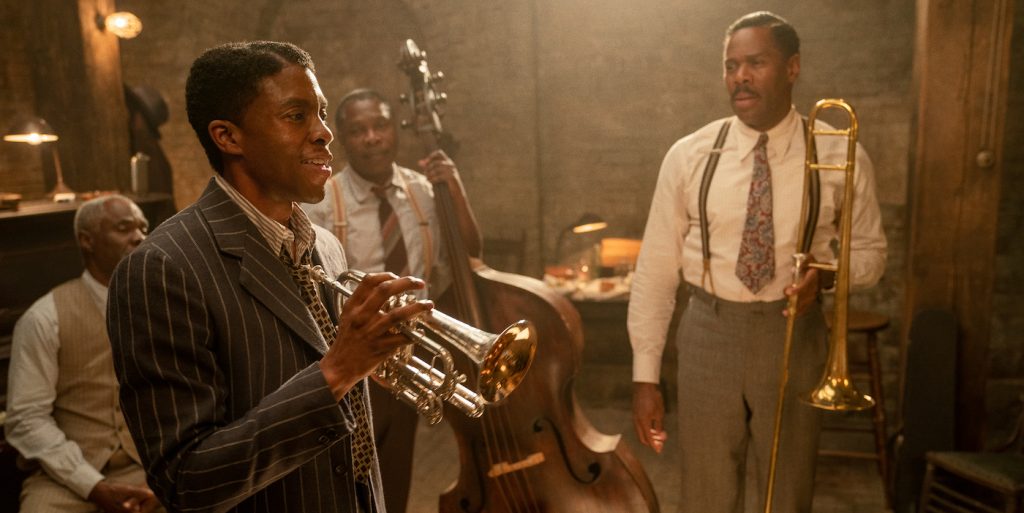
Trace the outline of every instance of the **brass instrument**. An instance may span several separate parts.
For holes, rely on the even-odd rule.
[[[470,417],[480,417],[486,405],[498,403],[514,391],[529,369],[536,351],[535,329],[529,321],[521,320],[511,325],[499,334],[492,334],[463,323],[437,310],[431,310],[398,325],[395,329],[415,343],[399,349],[374,370],[377,380],[397,397],[413,407],[432,424],[439,423],[443,416],[443,405],[446,401]],[[311,270],[314,279],[325,284],[345,298],[351,297],[357,284],[367,275],[363,272],[354,270],[345,271],[337,280],[331,279],[320,266],[313,266]],[[453,356],[435,338],[445,342],[468,357],[476,366],[477,392],[464,386],[468,376],[456,370]],[[403,306],[416,300],[410,295],[391,297],[384,307],[384,311]],[[432,354],[429,364],[413,354],[413,344]]]
[[[806,269],[811,268],[835,272],[834,308],[829,341],[829,353],[825,372],[819,384],[803,401],[810,406],[832,411],[858,411],[874,407],[874,399],[859,392],[850,379],[847,361],[847,323],[849,283],[850,245],[852,234],[852,211],[854,196],[854,179],[858,121],[852,106],[841,99],[823,99],[818,101],[810,112],[807,120],[804,186],[798,235],[798,244],[805,240],[806,225],[803,221],[810,215],[808,201],[811,194],[812,174],[823,170],[844,172],[845,178],[838,257],[836,264],[809,262],[808,255],[800,252],[793,255],[793,284],[799,284]],[[770,513],[771,509],[786,385],[788,380],[789,361],[797,309],[797,296],[790,296],[787,306],[787,323],[771,453],[764,513]],[[847,150],[845,163],[817,163],[814,150],[815,139],[817,135],[846,137]],[[817,129],[814,125],[819,113],[826,109],[840,109],[848,115],[849,127],[845,129]]]

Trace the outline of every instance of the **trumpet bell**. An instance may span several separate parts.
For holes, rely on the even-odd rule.
[[[808,395],[803,398],[803,402],[813,407],[831,411],[861,411],[874,407],[876,401],[869,395],[863,394],[858,391],[850,379],[842,377],[825,376],[816,388]]]
[[[524,378],[534,358],[536,349],[536,331],[529,321],[521,320],[511,325],[498,335],[480,365],[481,369],[478,376],[478,391],[487,403],[498,403],[514,391]]]

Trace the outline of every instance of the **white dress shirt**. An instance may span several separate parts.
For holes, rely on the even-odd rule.
[[[86,462],[78,444],[68,439],[52,416],[58,380],[58,355],[60,344],[58,317],[52,291],[36,301],[16,323],[13,332],[8,381],[6,420],[4,425],[6,440],[26,458],[38,461],[50,477],[86,500],[93,487],[105,476]],[[85,271],[81,276],[100,312],[106,313],[107,288]]]
[[[344,229],[335,225],[335,188],[333,183],[327,183],[325,200],[315,204],[302,204],[312,222],[331,231],[341,240],[350,268],[368,272],[383,272],[385,258],[378,214],[379,199],[372,190],[375,184],[359,176],[349,165],[331,178],[331,182],[340,181],[347,225]],[[442,292],[451,281],[449,268],[441,259],[441,240],[435,207],[433,186],[422,174],[394,164],[391,183],[388,193],[393,209],[397,214],[409,261],[410,274],[422,278],[428,277],[430,290]],[[428,294],[427,290],[414,291],[423,298]],[[429,257],[432,267],[429,271],[424,266]]]
[[[637,382],[658,383],[666,336],[680,279],[700,288],[702,282],[703,259],[699,211],[699,192],[705,165],[721,125],[720,119],[677,141],[667,153],[661,167],[631,288],[628,325],[634,358],[633,379]],[[760,133],[733,117],[708,194],[707,207],[711,259],[710,276],[716,297],[737,302],[772,301],[784,298],[784,289],[792,283],[792,255],[796,252],[803,188],[805,145],[801,118],[792,107],[788,115],[768,132],[767,154],[771,172],[775,253],[775,277],[755,295],[736,277],[735,268],[741,243],[753,166],[753,151]],[[875,284],[885,269],[886,245],[876,193],[873,166],[865,151],[857,144],[850,269],[850,282],[853,287],[866,287]],[[845,180],[843,172],[821,171],[821,210],[810,252],[820,263],[836,260],[829,243],[838,237],[838,220]],[[815,139],[819,163],[843,163],[846,158],[846,139],[820,135]],[[711,285],[705,281],[703,288],[711,293]]]

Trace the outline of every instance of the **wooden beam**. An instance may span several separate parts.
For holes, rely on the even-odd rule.
[[[130,145],[127,109],[124,98],[118,40],[115,36],[102,30],[97,23],[97,17],[116,11],[113,0],[35,0],[24,7],[26,15],[19,28],[27,42],[36,100],[35,113],[47,120],[61,138],[57,143],[65,180],[70,187],[79,192],[93,190],[128,189],[130,185],[129,174]]]
[[[915,82],[918,88],[916,135],[910,190],[908,268],[904,319],[910,320],[919,310],[936,308],[952,312],[958,323],[956,426],[957,447],[964,449],[980,449],[985,430],[985,390],[988,372],[987,360],[990,332],[995,250],[1013,14],[1013,0],[918,0]]]

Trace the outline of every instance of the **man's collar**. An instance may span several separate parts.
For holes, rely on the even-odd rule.
[[[349,164],[342,171],[342,179],[348,180],[349,187],[354,197],[358,203],[362,204],[370,198],[375,197],[371,189],[378,185],[360,176]],[[401,188],[401,182],[398,173],[400,172],[397,164],[392,163],[392,172],[390,180],[391,185]]]
[[[303,254],[315,245],[315,234],[311,222],[306,214],[296,203],[292,202],[292,210],[288,226],[284,226],[261,212],[223,177],[218,174],[213,177],[217,184],[239,207],[257,228],[275,254],[279,254],[283,248],[290,253],[293,261],[298,261]],[[293,240],[297,243],[298,254],[291,254]]]
[[[108,287],[93,277],[90,271],[87,269],[83,271],[82,278],[87,289],[102,302],[106,301],[108,291]]]
[[[797,130],[800,126],[799,117],[793,105],[782,120],[766,132],[768,136],[768,145],[767,150],[769,158],[784,157],[790,149],[794,136],[798,135]],[[752,152],[762,132],[757,131],[737,119],[735,135],[740,159]]]

